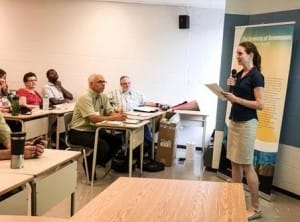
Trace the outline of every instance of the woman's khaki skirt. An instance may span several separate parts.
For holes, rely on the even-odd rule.
[[[227,145],[227,158],[233,162],[235,163],[242,164],[253,164],[254,146],[256,135],[257,124],[257,120],[255,119],[251,119],[253,120],[236,122],[234,121],[230,121],[228,130]]]

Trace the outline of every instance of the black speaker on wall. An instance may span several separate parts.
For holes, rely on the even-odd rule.
[[[179,29],[188,29],[190,27],[190,23],[189,16],[187,15],[179,15]]]

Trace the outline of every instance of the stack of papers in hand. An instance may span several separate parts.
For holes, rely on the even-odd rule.
[[[134,108],[134,111],[143,112],[157,112],[158,110],[158,108],[145,106],[141,106],[143,107],[138,107]]]
[[[216,83],[212,83],[210,84],[205,84],[210,90],[218,96],[218,98],[224,101],[227,99],[223,96],[222,92],[223,94],[224,90]]]

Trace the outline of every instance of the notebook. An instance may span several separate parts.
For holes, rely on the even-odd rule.
[[[127,120],[123,121],[124,123],[129,124],[137,124],[141,122],[140,120],[134,119],[125,119]]]
[[[134,108],[134,111],[141,112],[146,112],[151,113],[152,112],[156,112],[160,109],[154,107],[142,106],[143,107],[138,107]]]

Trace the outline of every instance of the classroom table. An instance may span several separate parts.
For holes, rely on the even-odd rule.
[[[145,120],[149,120],[151,124],[152,140],[152,151],[151,155],[152,159],[155,159],[155,141],[154,137],[156,128],[156,120],[157,122],[158,118],[161,118],[164,113],[165,115],[165,111],[161,111],[159,110],[155,112],[144,112],[132,111],[126,112],[128,118],[130,119]]]
[[[99,133],[101,129],[116,130],[125,131],[129,136],[129,169],[129,177],[133,176],[132,175],[133,150],[138,147],[140,147],[140,175],[142,174],[143,164],[143,154],[144,132],[144,126],[150,122],[146,120],[144,120],[134,124],[118,121],[103,121],[95,124],[97,128],[95,132],[95,137],[93,157],[93,161],[92,176],[91,184],[93,187],[94,176],[93,176],[95,172],[96,161],[98,142]]]
[[[26,139],[31,139],[39,136],[48,135],[49,130],[49,126],[56,122],[56,149],[59,149],[60,144],[59,143],[60,132],[61,133],[65,131],[64,120],[64,114],[68,112],[72,112],[74,108],[75,103],[66,103],[64,104],[55,105],[55,108],[47,111],[39,109],[32,110],[32,113],[27,115],[21,114],[17,116],[12,116],[11,113],[3,113],[3,115],[6,120],[18,122],[21,124],[21,130],[26,132]]]
[[[18,169],[10,169],[10,160],[4,160],[0,161],[0,173],[28,175],[33,176],[33,180],[29,182],[31,189],[31,215],[41,215],[55,205],[63,200],[68,196],[71,196],[71,203],[70,210],[72,216],[74,213],[75,192],[77,183],[77,160],[81,154],[80,152],[74,151],[57,150],[49,149],[45,149],[43,155],[38,158],[30,159],[25,159],[24,164],[24,168]]]
[[[138,221],[145,221],[149,222],[160,221],[165,221],[180,222],[184,221],[195,222],[204,221],[229,222],[247,222],[245,201],[243,187],[242,183],[212,182],[164,179],[136,178],[120,177],[101,193],[76,213],[71,219],[76,222],[93,222],[100,221],[104,222],[119,221],[127,222]]]
[[[66,222],[70,221],[69,219],[65,219],[55,218],[48,217],[30,216],[23,216],[5,215],[0,215],[0,221],[7,222]]]
[[[206,130],[207,120],[208,114],[199,111],[183,110],[174,110],[174,112],[179,114],[180,116],[180,122],[182,125],[191,126],[202,127],[202,135],[200,135],[202,139],[202,148],[203,150],[206,146],[206,140],[205,142],[206,134]],[[155,125],[157,118],[161,118],[161,116],[166,112],[164,111],[159,111],[151,113],[132,111],[128,112],[127,113],[128,117],[132,119],[146,120],[150,120],[152,125],[152,133],[153,137],[155,135],[155,131],[156,125]],[[154,138],[152,141],[152,157],[154,160],[154,153],[155,155],[154,148]]]
[[[203,151],[206,147],[206,130],[207,120],[208,114],[203,113],[199,111],[183,110],[174,110],[174,112],[179,114],[180,116],[180,122],[184,127],[184,125],[189,126],[203,127],[201,138],[202,138],[202,149]]]
[[[26,184],[33,180],[33,176],[29,175],[14,174],[8,173],[0,173],[0,195],[1,199],[4,198],[0,202],[0,214],[26,215],[27,215],[28,207],[28,191],[26,188]],[[4,196],[8,194],[10,195],[6,196]],[[17,192],[13,192],[16,191],[17,189]]]
[[[74,102],[70,103],[66,103],[57,105],[55,105],[55,109],[51,110],[50,111],[49,121],[54,122],[50,120],[53,118],[56,120],[56,149],[59,149],[60,147],[60,133],[66,132],[65,131],[64,114],[69,112],[73,112],[75,104]]]
[[[3,113],[4,118],[7,120],[18,122],[21,124],[21,130],[26,133],[26,139],[31,139],[39,136],[46,135],[47,137],[49,123],[48,116],[51,112],[50,110],[46,111],[38,109],[33,109],[32,114],[28,115],[21,114],[17,116],[12,116],[11,113]]]

